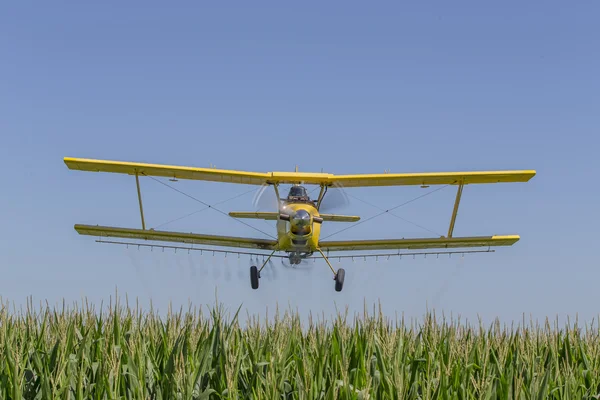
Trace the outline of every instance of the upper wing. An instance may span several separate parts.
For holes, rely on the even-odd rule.
[[[390,173],[378,174],[339,175],[323,173],[280,172],[249,172],[241,171],[154,164],[88,159],[65,157],[64,162],[71,169],[85,171],[118,173],[134,175],[158,176],[171,178],[258,185],[275,183],[288,184],[311,184],[348,187],[414,185],[465,184],[475,184],[509,182],[525,182],[531,179],[537,173],[533,170],[496,171],[462,172],[408,173],[394,174]]]
[[[504,236],[461,237],[443,238],[428,238],[406,239],[357,240],[341,241],[323,241],[318,244],[322,251],[343,251],[366,250],[401,249],[406,249],[410,250],[415,249],[452,248],[477,247],[498,246],[511,246],[521,238],[517,235],[508,235]]]
[[[64,161],[69,169],[85,171],[118,173],[134,175],[136,174],[150,176],[155,176],[172,178],[234,183],[263,185],[269,179],[270,175],[265,173],[248,172],[229,170],[220,170],[212,168],[202,168],[177,166],[116,161],[84,159],[65,157]]]
[[[80,234],[85,235],[105,237],[113,237],[148,240],[199,244],[219,246],[273,250],[278,242],[274,240],[247,238],[177,232],[148,230],[102,226],[82,225],[77,224],[74,228]]]
[[[423,173],[397,173],[345,175],[340,175],[332,177],[332,183],[344,187],[390,186],[415,185],[422,185],[426,186],[448,184],[482,184],[508,182],[527,182],[537,173],[532,170],[515,170],[513,171],[485,171],[463,172],[445,172]]]

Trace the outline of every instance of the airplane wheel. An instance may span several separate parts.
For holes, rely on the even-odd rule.
[[[344,282],[345,274],[345,270],[341,268],[337,271],[337,273],[335,279],[335,289],[338,293],[339,292],[342,290]]]
[[[259,286],[259,275],[258,270],[256,266],[251,266],[250,271],[250,275],[251,285],[253,289],[257,289]]]

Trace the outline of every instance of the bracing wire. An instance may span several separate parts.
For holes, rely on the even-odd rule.
[[[413,225],[419,228],[439,236],[444,236],[438,232],[432,230],[428,228],[411,221],[396,214],[392,212],[389,212],[389,214],[405,222]],[[376,205],[365,200],[359,198],[353,195],[348,193],[348,196],[353,198],[365,204],[375,208],[381,211],[385,211],[384,209]]]
[[[208,206],[203,208],[174,219],[163,223],[158,225],[154,227],[156,229],[161,227],[183,219],[202,212],[208,209],[217,205],[223,204],[243,196],[254,191],[260,190],[258,189],[251,189],[251,190],[241,193],[235,196],[218,202],[213,204],[209,207]]]
[[[321,239],[323,240],[357,226],[363,223],[367,222],[384,214],[406,205],[422,198],[430,195],[445,188],[450,185],[444,185],[444,186],[428,192],[422,195],[416,197],[401,204],[381,212],[366,219],[360,221],[352,225],[335,232]]]
[[[212,209],[246,226],[261,233],[274,239],[278,239],[272,235],[265,232],[241,220],[232,217],[227,213],[199,199],[176,188],[151,176],[142,174],[161,184],[183,195],[200,203],[204,205],[208,208]]]

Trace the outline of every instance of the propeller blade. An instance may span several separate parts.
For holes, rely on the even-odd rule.
[[[272,185],[263,185],[258,191],[254,197],[252,203],[255,211],[278,212],[278,208],[281,213],[287,213],[283,208],[283,201],[279,200],[279,206],[275,194],[274,188],[269,187]],[[350,205],[349,196],[345,193],[344,186],[337,184],[328,188],[320,207],[321,212],[327,213],[345,208]],[[283,186],[279,187],[280,196],[285,197],[289,191],[289,187]],[[310,191],[311,197],[315,201],[318,196],[318,187]]]
[[[320,212],[323,212],[327,213],[332,211],[346,208],[350,203],[349,198],[342,185],[337,185],[328,189],[321,203]]]
[[[270,185],[263,185],[256,194],[253,200],[253,206],[255,209],[255,211],[259,211],[276,212],[278,209],[278,203],[276,198],[274,189],[267,190],[270,188]]]

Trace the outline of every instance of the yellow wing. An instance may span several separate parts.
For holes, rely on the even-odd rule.
[[[273,250],[277,243],[275,240],[248,238],[200,234],[177,232],[148,230],[103,226],[81,225],[74,225],[75,230],[80,234],[85,235],[104,237],[112,237],[158,241],[175,242],[218,246]]]
[[[399,173],[345,175],[334,176],[332,179],[332,184],[344,187],[400,186],[407,185],[421,185],[425,186],[450,184],[454,185],[462,183],[465,184],[485,184],[494,183],[525,182],[529,181],[537,173],[533,170],[516,170],[512,171],[493,171],[449,172],[417,173]]]
[[[229,215],[234,218],[254,219],[273,220],[277,220],[280,213],[272,212],[229,212]]]
[[[96,172],[105,172],[126,174],[133,175],[137,174],[141,175],[185,179],[248,184],[263,185],[269,178],[269,174],[228,170],[220,170],[212,168],[202,168],[166,165],[100,160],[83,159],[66,157],[64,161],[69,169]]]
[[[497,246],[511,246],[521,238],[517,235],[508,235],[504,236],[459,237],[445,238],[427,238],[405,239],[358,240],[340,241],[323,241],[318,244],[322,251],[343,251],[366,250],[401,249],[409,249],[407,250],[420,249],[451,248],[478,247]]]
[[[338,215],[336,214],[319,214],[319,216],[324,220],[322,221],[343,222],[356,222],[360,220],[360,217],[358,216]]]
[[[69,169],[85,171],[119,173],[133,175],[137,174],[141,175],[174,178],[257,185],[278,183],[283,184],[310,184],[349,187],[376,186],[421,185],[458,184],[477,184],[507,182],[527,182],[537,173],[533,170],[495,171],[463,172],[405,173],[395,174],[390,173],[378,174],[338,175],[323,173],[280,172],[251,172],[217,169],[141,163],[64,157],[64,161]]]

